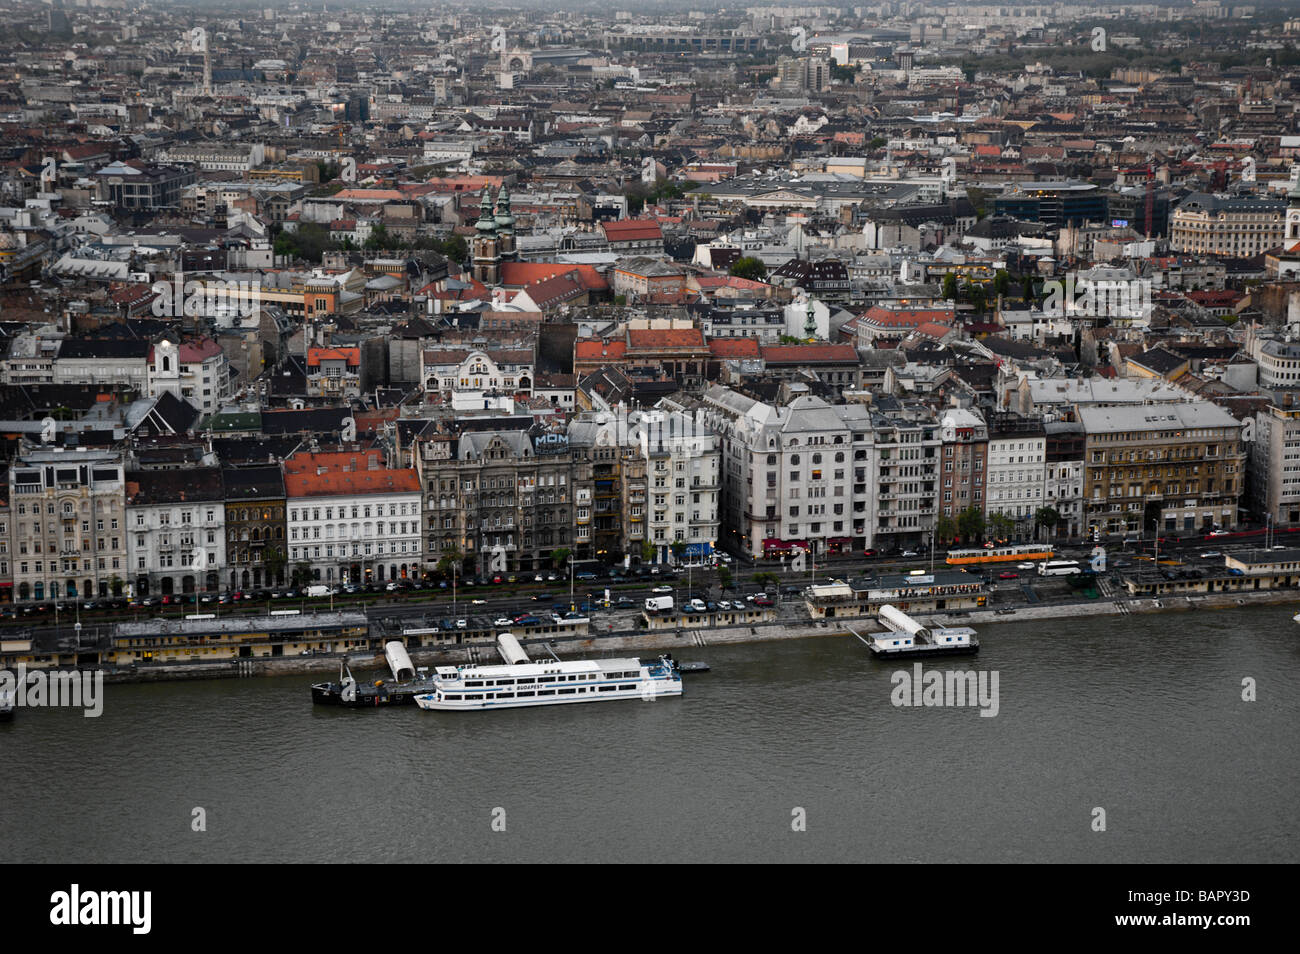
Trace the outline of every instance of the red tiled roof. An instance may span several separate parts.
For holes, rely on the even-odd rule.
[[[307,363],[309,367],[319,366],[322,360],[346,360],[348,367],[359,367],[360,359],[360,348],[320,348],[308,348]]]
[[[581,361],[604,360],[610,362],[622,361],[625,356],[627,345],[622,341],[611,341],[607,344],[600,340],[588,339],[580,339],[575,342],[575,361]]]
[[[693,348],[704,349],[706,345],[702,331],[697,328],[687,328],[685,329],[629,329],[627,333],[628,346],[629,350],[659,350],[667,348],[680,349]]]
[[[713,356],[723,359],[746,358],[757,358],[761,355],[758,338],[739,337],[712,338],[709,342],[709,349]]]
[[[178,353],[178,360],[182,363],[201,363],[206,360],[222,353],[222,347],[212,338],[203,338],[196,341],[184,341],[179,344]],[[151,364],[154,359],[154,347],[150,346],[148,360]]]
[[[925,322],[916,327],[915,331],[920,334],[939,339],[945,336],[952,330],[950,326],[937,322]]]
[[[937,309],[889,309],[879,306],[872,306],[861,318],[869,323],[882,327],[914,327],[927,322],[949,322],[955,320],[955,311],[949,308]]]
[[[296,454],[284,460],[286,492],[291,497],[334,495],[354,495],[420,491],[420,483],[415,469],[391,469],[381,466],[371,469],[371,461],[379,462],[383,459],[379,451],[360,452],[331,452]]]
[[[565,273],[536,282],[525,287],[522,291],[540,308],[558,304],[575,299],[587,293],[586,289],[574,273]]]
[[[804,345],[770,345],[762,348],[762,357],[769,364],[840,363],[857,363],[858,359],[856,348],[850,344],[808,344]]]
[[[615,221],[605,221],[600,224],[602,229],[608,241],[638,241],[662,239],[662,231],[658,222],[652,219],[627,219]]]
[[[500,267],[501,285],[509,287],[522,288],[559,275],[576,273],[576,279],[587,291],[602,291],[609,288],[607,281],[592,265],[567,265],[555,263],[503,262]]]

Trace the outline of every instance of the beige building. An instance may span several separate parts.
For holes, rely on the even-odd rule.
[[[1079,414],[1085,433],[1084,464],[1085,530],[1110,535],[1183,532],[1235,527],[1245,472],[1241,423],[1221,407],[1205,401],[1157,406],[1146,405],[1081,408]]]
[[[10,528],[9,543],[15,602],[100,598],[122,594],[126,578],[126,538],[123,464],[118,453],[100,450],[67,450],[57,449],[35,451],[18,457],[9,471]]]
[[[1204,193],[1193,193],[1181,202],[1170,217],[1170,247],[1172,251],[1219,255],[1234,258],[1250,258],[1283,243],[1287,204],[1279,199],[1222,196]]]

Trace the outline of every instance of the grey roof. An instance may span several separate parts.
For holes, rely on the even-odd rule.
[[[1079,418],[1088,434],[1158,430],[1183,430],[1195,428],[1231,428],[1240,426],[1240,422],[1227,411],[1215,404],[1203,401],[1157,406],[1143,405],[1092,407],[1079,408]]]
[[[467,431],[460,436],[457,451],[459,460],[481,459],[495,438],[505,443],[515,459],[534,456],[534,450],[526,432],[522,431]]]

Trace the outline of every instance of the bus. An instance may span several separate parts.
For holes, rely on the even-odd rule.
[[[1079,574],[1083,572],[1082,568],[1078,561],[1070,560],[1047,560],[1039,565],[1038,570],[1039,575],[1046,576],[1065,576]]]
[[[1017,544],[999,546],[951,550],[947,552],[946,563],[954,566],[1004,563],[1037,560],[1051,560],[1055,554],[1053,547],[1046,544]]]

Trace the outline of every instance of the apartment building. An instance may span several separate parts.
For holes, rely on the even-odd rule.
[[[1032,533],[1035,513],[1043,504],[1046,473],[1046,432],[1040,419],[998,414],[990,423],[988,446],[988,475],[985,513],[990,517],[998,513],[1015,522],[1015,532],[1019,537]]]
[[[269,586],[284,586],[290,577],[289,554],[286,544],[286,526],[287,504],[283,473],[279,463],[225,467],[222,476],[225,492],[226,565],[224,570],[225,580],[231,591],[247,591]]]
[[[1050,533],[1060,538],[1077,539],[1084,533],[1083,512],[1084,498],[1083,489],[1085,433],[1079,422],[1049,421],[1043,425],[1046,433],[1045,448],[1046,458],[1043,505],[1056,510],[1059,520]]]
[[[193,341],[181,341],[165,338],[152,347],[148,354],[148,394],[153,398],[166,391],[198,408],[203,414],[213,414],[231,394],[230,366],[222,348],[214,339],[204,338]]]
[[[624,554],[624,472],[638,455],[629,445],[628,436],[630,424],[626,416],[602,415],[582,418],[570,422],[567,431],[573,469],[572,473],[574,508],[574,555],[578,561],[608,560],[611,556]],[[642,465],[641,506],[645,510],[645,469]],[[646,539],[644,511],[639,522],[640,540]]]
[[[720,501],[721,527],[729,549],[743,552],[754,558],[780,557],[800,550],[818,555],[860,549],[871,545],[877,531],[877,511],[874,490],[880,477],[873,444],[877,424],[866,404],[834,405],[803,393],[782,407],[761,403],[722,386],[708,387],[700,404],[701,420],[720,437]],[[903,436],[890,429],[888,417],[880,416],[879,426],[892,460],[885,472],[892,478],[901,478],[900,450],[893,442]],[[902,483],[891,480],[891,497],[887,509],[900,506]],[[892,512],[886,518],[887,533],[895,533],[903,527]]]
[[[1203,193],[1194,193],[1183,199],[1170,217],[1170,250],[1177,252],[1217,255],[1232,258],[1251,258],[1283,243],[1287,203],[1279,199],[1245,196],[1232,196]]]
[[[284,461],[284,478],[288,516],[288,575],[315,582],[336,583],[366,583],[418,578],[423,570],[420,484],[416,469],[388,468],[380,450],[308,451],[293,454]]]
[[[1256,518],[1279,527],[1292,527],[1300,525],[1300,402],[1294,401],[1294,392],[1286,391],[1279,394],[1279,402],[1256,414],[1254,440],[1249,443],[1249,490],[1250,506]]]
[[[694,562],[711,555],[719,540],[720,454],[718,437],[688,413],[656,410],[632,414],[632,439],[644,467],[645,495],[648,499],[645,538],[655,550],[655,561],[676,562],[675,545],[687,562]],[[636,505],[629,500],[628,511]]]
[[[876,507],[872,546],[882,550],[897,549],[928,543],[936,523],[940,473],[939,466],[942,443],[940,426],[927,406],[904,405],[872,412],[874,461],[876,466],[872,487]],[[899,405],[897,401],[881,401],[880,405]]]
[[[306,390],[309,397],[352,398],[361,396],[361,348],[355,347],[325,348],[312,346],[307,352]]]
[[[967,409],[954,409],[944,412],[940,421],[940,434],[942,442],[942,458],[940,515],[954,521],[963,510],[973,507],[983,512],[989,447],[989,428],[978,412]]]
[[[432,570],[444,557],[457,556],[462,573],[490,578],[496,575],[552,568],[552,553],[559,548],[574,550],[573,463],[565,434],[544,434],[534,438],[521,429],[496,431],[468,431],[458,436],[443,434],[418,438],[413,455],[419,482],[425,497],[424,527],[427,567]]]
[[[129,471],[125,477],[127,547],[130,594],[136,598],[218,591],[220,570],[226,565],[225,496],[220,467]]]
[[[68,450],[59,448],[22,453],[9,469],[9,543],[15,598],[19,602],[104,597],[123,593],[127,572],[126,525],[122,458],[116,452],[100,450]]]
[[[1084,485],[1087,531],[1110,535],[1133,533],[1190,531],[1235,527],[1242,492],[1246,457],[1241,441],[1242,425],[1225,410],[1207,401],[1159,406],[1146,405],[1081,408],[1078,417],[1085,430]]]

